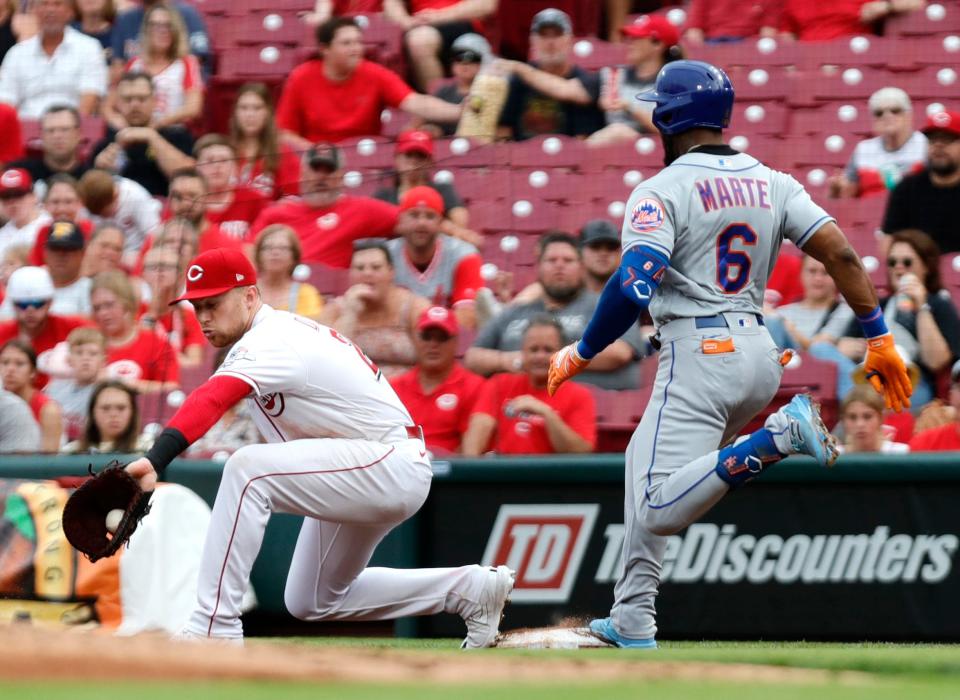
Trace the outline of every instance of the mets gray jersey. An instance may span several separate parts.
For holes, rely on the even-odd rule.
[[[723,312],[761,313],[765,286],[785,237],[801,248],[808,238],[826,222],[833,220],[791,176],[768,168],[751,156],[726,149],[710,149],[722,153],[695,151],[684,155],[633,191],[628,201],[622,232],[623,251],[642,243],[670,258],[670,265],[648,309],[658,328],[672,319],[711,315]]]

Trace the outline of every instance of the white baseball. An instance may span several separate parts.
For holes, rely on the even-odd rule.
[[[358,171],[349,171],[344,174],[343,182],[346,186],[352,188],[360,186],[363,181],[363,175]]]
[[[611,218],[618,219],[624,216],[625,208],[625,203],[621,201],[614,201],[609,203],[607,210],[608,214]]]
[[[377,148],[375,140],[368,139],[362,139],[357,143],[356,148],[358,154],[364,156],[372,156],[376,151]]]
[[[312,271],[308,264],[302,263],[296,265],[292,272],[292,280],[299,282],[306,282],[310,277]]]
[[[530,173],[528,177],[528,181],[531,186],[535,188],[543,188],[549,181],[549,177],[547,173],[543,171],[538,170]]]
[[[851,39],[849,45],[852,52],[857,53],[863,53],[870,49],[870,42],[865,36],[856,36]]]
[[[263,19],[263,27],[269,31],[275,31],[279,29],[283,26],[283,20],[281,16],[274,13],[266,15]]]
[[[481,277],[486,281],[490,281],[495,279],[499,271],[499,269],[497,265],[493,263],[485,263],[481,266],[480,271]]]
[[[768,73],[762,69],[753,69],[748,75],[748,79],[751,85],[758,86],[765,85],[769,79]]]
[[[470,144],[468,140],[464,138],[455,138],[450,144],[450,151],[456,155],[462,155],[468,152],[470,148]]]
[[[731,148],[735,150],[743,152],[749,148],[749,140],[747,137],[740,135],[731,138],[729,143]]]
[[[674,8],[667,12],[667,18],[670,23],[677,27],[683,26],[686,21],[687,14],[685,10],[681,8]]]
[[[586,57],[593,53],[593,44],[588,40],[580,40],[575,43],[573,47],[573,51],[577,57]]]
[[[506,235],[501,238],[499,245],[502,252],[511,253],[517,250],[519,246],[519,240],[517,236],[513,235]]]
[[[850,68],[843,71],[842,79],[846,85],[855,85],[860,83],[863,78],[862,72],[856,68]]]
[[[942,44],[945,51],[950,52],[955,52],[960,51],[960,36],[951,35],[944,38]]]
[[[937,80],[942,85],[950,85],[956,82],[957,76],[956,71],[951,68],[942,68],[937,73]]]
[[[638,153],[645,155],[652,153],[656,147],[654,141],[648,137],[641,137],[636,141],[635,146]]]
[[[116,532],[116,530],[119,526],[123,518],[125,512],[121,509],[112,509],[107,514],[105,518],[105,524],[106,528],[111,534]]]
[[[943,104],[938,102],[934,102],[927,105],[925,112],[927,116],[931,116],[938,113],[942,112],[946,109]]]
[[[180,390],[172,390],[167,396],[166,402],[169,407],[173,408],[177,408],[182,405],[186,397],[185,393]]]
[[[279,57],[279,52],[277,48],[272,46],[268,46],[261,49],[259,56],[261,61],[268,64],[275,63]]]
[[[825,170],[818,168],[814,168],[807,173],[807,183],[813,186],[820,186],[824,184],[827,176]]]
[[[437,184],[451,184],[454,180],[454,176],[452,172],[448,170],[440,170],[435,173],[433,177],[433,181]]]
[[[626,186],[631,188],[635,187],[643,181],[643,176],[641,172],[637,170],[627,170],[623,176],[623,181]]]
[[[826,149],[831,152],[839,152],[845,147],[845,141],[843,137],[839,135],[832,135],[825,138],[824,144]]]
[[[543,152],[549,155],[554,155],[561,151],[563,145],[561,140],[556,137],[550,137],[545,139],[542,145]]]
[[[864,267],[867,272],[873,272],[877,270],[879,266],[879,263],[876,257],[872,256],[865,256],[862,261]]]
[[[762,121],[765,117],[765,109],[760,105],[751,105],[746,108],[744,114],[747,120],[754,123]]]
[[[843,122],[851,122],[857,119],[858,113],[857,108],[853,105],[846,104],[839,107],[837,111],[838,119]]]
[[[951,265],[952,269],[956,271],[960,271],[960,255],[957,255],[952,258]]]
[[[937,22],[943,20],[946,15],[946,10],[944,6],[940,4],[931,4],[926,7],[926,15],[929,20]]]
[[[769,54],[773,52],[777,49],[777,42],[771,37],[765,37],[758,40],[756,44],[756,47],[759,52],[763,54]]]
[[[532,204],[526,200],[517,200],[512,207],[512,213],[516,216],[522,218],[529,216],[532,212]]]

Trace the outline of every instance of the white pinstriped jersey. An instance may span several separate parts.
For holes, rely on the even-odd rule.
[[[760,313],[766,284],[785,237],[801,247],[824,224],[832,219],[791,176],[771,169],[749,156],[723,146],[701,146],[697,151],[685,154],[634,190],[628,201],[622,231],[623,251],[642,243],[670,258],[670,265],[648,308],[657,327],[675,318],[705,316],[727,311]]]
[[[379,369],[359,349],[335,330],[305,318],[264,305],[256,314],[253,325],[235,344],[215,374],[240,378],[253,388],[251,414],[257,427],[268,442],[282,442],[295,439],[333,437],[383,441],[391,434],[405,440],[406,434],[400,429],[413,423],[409,413]]]

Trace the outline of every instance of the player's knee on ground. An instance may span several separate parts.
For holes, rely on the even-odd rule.
[[[439,33],[435,28],[428,26],[416,27],[408,31],[405,36],[405,42],[408,50],[412,57],[431,57],[436,58],[441,47],[442,39]]]

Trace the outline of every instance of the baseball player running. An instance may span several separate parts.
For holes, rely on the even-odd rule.
[[[192,302],[204,334],[214,347],[234,346],[216,373],[188,396],[147,455],[125,467],[145,491],[151,491],[169,463],[217,422],[227,409],[242,399],[249,399],[256,425],[269,444],[243,446],[226,461],[210,524],[200,571],[197,607],[179,638],[210,637],[242,642],[240,604],[271,513],[282,512],[305,516],[284,590],[286,606],[293,615],[304,620],[379,620],[444,612],[460,614],[468,626],[463,648],[491,646],[497,634],[500,618],[513,584],[514,573],[506,567],[488,568],[478,566],[409,570],[366,567],[376,546],[390,530],[417,512],[428,494],[432,473],[420,430],[375,364],[339,332],[297,315],[272,309],[261,301],[253,266],[239,250],[216,249],[197,256],[187,270],[185,293],[178,299]]]
[[[721,131],[729,125],[735,90],[723,70],[699,61],[674,61],[659,71],[654,91],[638,98],[655,102],[653,120],[661,134],[667,167],[632,192],[622,230],[623,263],[607,284],[581,340],[553,355],[549,391],[585,368],[593,357],[637,321],[638,313],[649,306],[660,346],[658,371],[651,400],[626,452],[624,570],[615,588],[615,601],[610,617],[591,621],[591,632],[619,647],[655,648],[655,602],[667,537],[699,519],[732,488],[738,487],[789,454],[809,454],[821,465],[831,465],[837,456],[835,441],[821,422],[818,408],[808,395],[799,395],[766,420],[764,428],[730,443],[739,430],[773,398],[782,376],[781,356],[766,329],[760,312],[765,286],[784,237],[824,264],[859,320],[869,341],[865,365],[874,388],[885,396],[887,406],[898,411],[909,405],[910,381],[885,324],[875,291],[858,257],[835,222],[793,178],[725,145]]]

